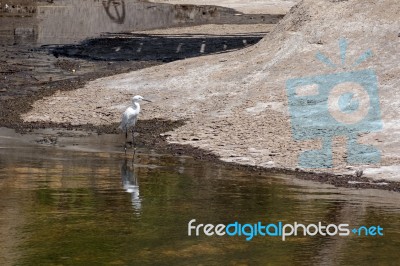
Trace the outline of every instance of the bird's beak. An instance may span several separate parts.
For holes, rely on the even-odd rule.
[[[143,101],[152,102],[152,101],[145,99],[143,99]]]

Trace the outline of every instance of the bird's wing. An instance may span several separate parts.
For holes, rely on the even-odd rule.
[[[129,119],[129,109],[130,108],[126,109],[124,113],[123,113],[121,118],[121,122],[119,126],[119,129],[124,130],[124,131],[127,130],[128,123]]]
[[[123,113],[120,126],[118,127],[121,129],[125,131],[130,127],[135,125],[137,120],[137,116],[138,114],[133,108],[129,107],[129,109],[128,107],[124,113]]]

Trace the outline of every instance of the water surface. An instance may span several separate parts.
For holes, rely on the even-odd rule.
[[[52,144],[40,145],[35,141],[43,142],[43,134],[19,136],[8,130],[2,129],[0,140],[0,225],[1,232],[0,259],[1,265],[143,265],[156,263],[162,265],[239,265],[338,264],[374,264],[389,265],[399,260],[400,196],[395,193],[373,190],[340,189],[317,183],[300,181],[288,176],[260,175],[236,170],[225,166],[193,160],[189,157],[174,157],[140,149],[134,158],[131,153],[125,156],[121,149],[121,138],[116,136],[95,136],[83,137],[81,133],[70,132],[71,137],[59,137]],[[194,218],[200,223],[226,224],[236,221],[244,223],[270,222],[335,223],[348,223],[352,225],[382,225],[386,234],[382,237],[291,237],[284,243],[280,238],[266,237],[256,237],[251,241],[246,241],[244,237],[188,237],[187,232],[187,223]]]
[[[127,0],[58,0],[53,3],[40,2],[31,3],[22,9],[12,8],[8,12],[0,9],[0,44],[33,44],[40,45],[76,43],[85,39],[97,37],[101,34],[106,33],[128,32],[161,28],[208,24],[276,24],[284,15],[258,14],[243,14],[232,9],[218,6],[176,5],[169,4],[151,3],[143,1]]]

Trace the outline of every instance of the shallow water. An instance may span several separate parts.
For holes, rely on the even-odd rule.
[[[0,44],[27,44],[31,45],[68,44],[78,42],[88,38],[98,37],[100,34],[107,33],[129,32],[152,29],[183,26],[207,24],[275,24],[284,16],[280,15],[260,14],[242,14],[232,9],[214,6],[176,5],[151,3],[143,1],[106,0],[102,1],[94,0],[57,0],[52,4],[44,2],[36,3],[30,3],[27,10],[15,7],[6,11],[0,8]]]
[[[0,225],[1,232],[0,265],[143,265],[156,263],[162,265],[241,265],[336,264],[350,264],[354,265],[371,264],[389,265],[399,261],[400,233],[400,195],[384,191],[343,189],[317,183],[300,181],[290,176],[262,175],[239,171],[225,166],[193,160],[189,157],[174,157],[139,149],[133,161],[132,154],[125,156],[121,149],[121,138],[117,136],[83,136],[89,134],[69,132],[67,137],[58,136],[56,141],[49,145],[37,144],[55,133],[50,131],[44,131],[31,135],[20,136],[2,128],[0,136]],[[293,236],[284,241],[277,237],[256,237],[246,242],[245,237],[187,236],[187,225],[192,218],[199,223],[227,224],[237,221],[244,223],[268,222],[301,223],[348,223],[352,226],[379,225],[384,228],[384,236],[376,237],[357,236],[353,235],[347,237]]]

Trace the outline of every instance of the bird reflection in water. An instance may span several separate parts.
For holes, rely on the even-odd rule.
[[[134,210],[137,214],[141,212],[141,199],[139,196],[139,185],[138,181],[137,176],[134,171],[134,158],[131,159],[133,160],[129,160],[130,164],[128,164],[128,160],[126,157],[121,167],[121,176],[123,187],[125,191],[131,194],[131,200],[132,206]]]

